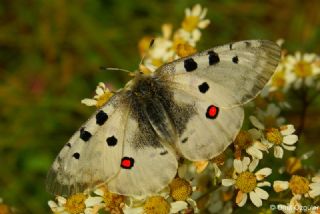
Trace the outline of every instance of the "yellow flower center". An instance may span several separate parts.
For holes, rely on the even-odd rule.
[[[293,175],[290,180],[289,183],[289,187],[291,190],[293,194],[304,194],[308,192],[309,190],[309,181],[305,178],[297,175]]]
[[[240,173],[240,174],[236,180],[236,184],[235,184],[242,192],[247,193],[248,193],[255,189],[257,182],[256,177],[252,172],[247,171]]]
[[[284,73],[285,75],[284,71],[281,70],[281,71],[276,72],[273,76],[271,81],[272,85],[278,88],[282,88],[285,84],[285,80]]]
[[[265,135],[268,141],[277,145],[280,145],[282,143],[283,139],[283,137],[278,129],[274,128],[271,128],[266,131]]]
[[[81,193],[79,193],[74,195],[73,195],[68,198],[65,205],[65,210],[72,214],[79,214],[84,212],[86,206],[85,205],[85,200],[88,197]]]
[[[187,43],[182,43],[178,44],[176,52],[179,57],[185,57],[193,54],[196,53],[197,50],[193,47]]]
[[[190,196],[192,192],[192,188],[189,182],[181,178],[176,178],[169,184],[170,190],[170,194],[173,199],[177,201],[184,201]]]
[[[298,62],[294,67],[294,71],[297,76],[302,78],[312,75],[312,69],[311,64],[302,60]]]
[[[12,212],[10,210],[9,206],[8,206],[5,204],[0,204],[0,214],[11,214]]]
[[[187,31],[188,32],[192,32],[196,27],[197,29],[198,24],[200,20],[198,16],[188,16],[183,20],[182,25],[183,29]]]
[[[159,196],[152,196],[154,197],[149,197],[146,201],[143,208],[145,214],[168,214],[170,211],[170,205],[163,197]]]
[[[104,194],[103,199],[106,207],[107,207],[111,210],[115,210],[121,206],[124,202],[125,199],[124,196],[115,194],[110,192],[105,188],[104,190]]]
[[[286,171],[290,174],[292,174],[296,172],[301,169],[302,169],[302,164],[300,159],[295,157],[291,157],[287,159],[286,164]]]
[[[113,93],[108,91],[106,91],[103,95],[99,96],[99,98],[97,100],[96,107],[99,108],[103,106],[113,95]]]
[[[237,145],[240,149],[245,149],[249,147],[253,144],[253,139],[249,132],[245,131],[243,131],[241,130],[238,134],[234,142],[236,146]]]

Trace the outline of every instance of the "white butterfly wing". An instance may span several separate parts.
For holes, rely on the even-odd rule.
[[[229,44],[213,48],[188,57],[182,58],[171,63],[165,64],[157,70],[157,75],[166,74],[170,74],[174,75],[176,79],[183,75],[191,76],[196,75],[212,81],[218,85],[230,91],[231,95],[234,99],[228,101],[232,102],[228,106],[244,104],[254,98],[262,89],[272,75],[280,59],[280,47],[276,44],[274,42],[261,40],[249,40]]]
[[[125,138],[124,149],[121,170],[108,184],[109,191],[124,195],[137,196],[154,194],[164,188],[173,179],[176,174],[178,165],[175,153],[172,149],[163,145],[160,139],[149,123],[147,118],[139,117],[137,121],[133,116],[129,116]]]
[[[122,124],[126,124],[128,112],[127,106],[122,103],[121,96],[114,95],[106,105],[99,110],[77,131],[63,148],[52,165],[47,177],[47,188],[49,192],[58,195],[70,195],[79,192],[83,192],[86,188],[91,188],[100,183],[107,181],[117,174],[120,169],[120,164],[123,151],[123,139],[125,128]]]
[[[176,146],[182,155],[188,159],[193,160],[207,160],[216,156],[225,150],[226,147],[232,143],[240,129],[242,125],[244,114],[241,106],[255,97],[265,85],[272,75],[280,59],[280,49],[275,43],[267,41],[255,41],[244,41],[230,44],[218,47],[184,58],[175,61],[161,67],[156,71],[156,75],[162,76],[168,74],[168,80],[174,92],[174,99],[176,103],[182,103],[194,106],[196,114],[191,117],[187,122],[185,131],[179,134],[179,139],[176,143]]]

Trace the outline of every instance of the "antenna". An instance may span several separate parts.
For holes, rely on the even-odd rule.
[[[111,67],[100,66],[100,69],[103,70],[108,70],[119,71],[123,71],[127,73],[131,73],[131,71],[123,69]]]

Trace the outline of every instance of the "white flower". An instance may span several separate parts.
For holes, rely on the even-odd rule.
[[[269,104],[268,105],[265,111],[264,111],[260,109],[257,110],[257,118],[265,124],[266,127],[270,127],[279,126],[284,124],[285,120],[282,116],[281,118],[280,115],[281,109],[273,103]],[[259,128],[258,126],[257,128]]]
[[[82,100],[81,99],[81,103],[86,105],[89,106],[95,106],[98,108],[103,106],[113,95],[113,93],[106,87],[104,83],[100,82],[96,88],[96,95],[92,98],[94,99],[88,98],[86,98]]]
[[[314,85],[315,79],[320,73],[320,68],[316,63],[319,58],[316,54],[308,53],[303,54],[299,52],[296,52],[295,55],[288,55],[287,57],[287,61],[286,66],[288,74],[288,79],[290,79],[293,83],[293,88],[298,89],[304,84],[309,87]]]
[[[265,134],[266,141],[265,142],[270,148],[274,145],[274,156],[277,158],[282,158],[284,153],[283,148],[287,150],[292,151],[296,149],[297,148],[293,145],[298,141],[298,136],[293,134],[295,131],[295,129],[293,125],[290,124],[288,125],[281,126],[279,129],[274,128],[266,129]]]
[[[298,140],[298,136],[294,134],[295,130],[294,126],[290,124],[288,125],[284,125],[279,128],[268,128],[266,129],[264,125],[255,117],[250,115],[249,119],[253,125],[259,129],[264,135],[262,141],[263,144],[268,146],[268,148],[274,147],[274,156],[277,158],[282,158],[284,153],[283,148],[287,150],[291,151],[295,150],[296,147],[294,145]]]
[[[227,186],[234,185],[239,190],[236,197],[236,202],[238,206],[242,207],[246,202],[249,194],[250,199],[255,206],[258,207],[262,206],[262,199],[264,200],[268,199],[269,195],[266,191],[259,187],[268,186],[272,185],[266,181],[262,182],[263,179],[268,176],[272,173],[272,168],[265,168],[261,169],[254,173],[253,172],[257,166],[259,160],[254,159],[251,163],[249,157],[244,157],[242,161],[240,160],[234,160],[234,168],[235,172],[232,179],[222,179],[222,185]]]
[[[207,12],[207,8],[202,8],[200,4],[196,4],[191,10],[188,8],[186,9],[185,14],[186,16],[182,24],[182,29],[178,30],[177,32],[184,40],[189,42],[192,46],[200,39],[201,35],[200,29],[204,29],[205,28],[210,24],[210,20],[206,19],[205,18]]]
[[[260,131],[256,129],[251,129],[247,131],[251,136],[253,141],[252,145],[247,148],[246,147],[246,151],[250,156],[251,154],[252,158],[261,159],[263,158],[263,151],[266,152],[268,152],[268,146],[262,143],[261,142],[262,135]]]
[[[101,203],[102,201],[100,198],[88,196],[81,193],[80,193],[73,195],[68,198],[67,199],[61,196],[57,196],[56,200],[58,201],[56,202],[51,200],[47,203],[53,212],[59,214],[80,213],[89,214],[93,214],[93,208]]]
[[[313,198],[314,198],[320,195],[320,175],[316,176],[312,178],[312,183],[309,184],[310,189],[309,194],[310,197]]]

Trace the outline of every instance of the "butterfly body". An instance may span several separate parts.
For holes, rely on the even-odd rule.
[[[179,157],[183,157],[193,161],[208,160],[218,155],[226,149],[232,142],[241,128],[244,116],[242,105],[248,102],[256,96],[272,75],[280,59],[280,49],[275,43],[267,41],[254,40],[228,44],[168,63],[162,66],[150,75],[138,74],[123,89],[119,91],[78,130],[61,151],[48,174],[48,188],[51,193],[62,195],[68,195],[91,188],[100,183],[105,183],[111,192],[126,195],[149,195],[155,193],[165,187],[176,175]]]

